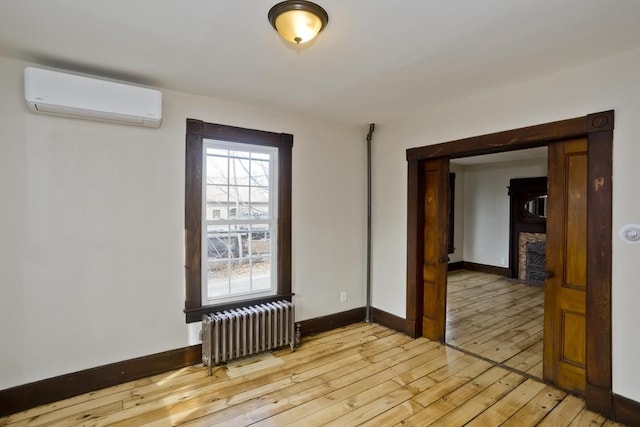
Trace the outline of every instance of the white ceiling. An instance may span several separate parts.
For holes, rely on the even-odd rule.
[[[360,125],[395,120],[412,111],[522,81],[640,47],[640,0],[316,0],[329,12],[329,24],[316,40],[299,49],[281,40],[267,21],[267,13],[277,0],[0,0],[0,56],[4,56],[141,84],[238,101]]]

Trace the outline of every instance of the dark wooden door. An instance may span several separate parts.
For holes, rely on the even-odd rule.
[[[548,276],[545,282],[544,339],[544,379],[563,389],[584,395],[586,376],[586,304],[587,282],[587,197],[588,168],[587,140],[583,138],[574,140],[553,143],[549,145],[548,176],[549,180],[546,257]]]
[[[424,248],[423,271],[423,313],[422,326],[423,336],[440,341],[444,341],[446,311],[446,287],[448,260],[448,247],[447,243],[448,227],[448,204],[449,162],[448,158],[425,161],[423,170],[424,186]]]

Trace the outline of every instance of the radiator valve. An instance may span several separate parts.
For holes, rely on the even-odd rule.
[[[295,347],[299,347],[300,346],[301,338],[301,323],[296,323],[295,328],[295,336],[294,341]]]

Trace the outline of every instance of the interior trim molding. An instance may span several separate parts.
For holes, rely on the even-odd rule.
[[[509,273],[509,269],[505,267],[501,267],[465,261],[462,261],[462,268],[468,270],[481,272],[490,274],[494,274],[507,277]]]
[[[409,336],[423,336],[423,306],[424,212],[424,187],[421,177],[421,170],[427,161],[437,159],[449,159],[546,146],[554,142],[578,138],[588,138],[588,188],[587,201],[589,214],[587,220],[587,276],[588,284],[586,300],[587,319],[586,356],[586,381],[585,400],[588,408],[607,416],[613,413],[613,398],[602,398],[612,394],[612,330],[611,315],[612,173],[613,135],[615,115],[613,109],[569,119],[431,145],[408,149],[406,153],[407,162],[407,284],[406,314]]]
[[[195,345],[145,356],[88,369],[0,390],[0,418],[42,405],[101,389],[197,364],[202,362],[202,344]],[[299,322],[301,326],[301,332],[306,335],[322,332],[359,322],[365,321],[365,307],[359,307],[354,309]],[[385,319],[383,312],[379,310],[378,315]]]
[[[407,327],[405,319],[395,315],[376,308],[371,306],[371,321],[377,323],[381,325],[405,334],[407,333]]]
[[[80,371],[0,390],[0,417],[6,416],[42,405],[101,389],[185,367],[201,363],[202,350],[200,344],[140,357]]]
[[[366,313],[365,312],[365,307],[359,307],[353,309],[328,315],[297,322],[295,323],[300,324],[301,335],[305,336],[327,331],[355,323],[364,321]]]
[[[448,264],[448,271],[454,271],[464,269],[464,262],[462,261],[458,261],[456,262],[452,262]]]
[[[191,346],[114,363],[17,386],[8,389],[0,390],[0,417],[6,416],[42,405],[97,390],[201,363],[201,344]],[[588,385],[587,395],[591,395],[589,408],[631,427],[640,427],[640,403],[625,397]],[[365,317],[365,307],[361,307],[350,310],[299,322],[304,336],[322,332],[363,321]],[[412,322],[382,310],[371,307],[372,321],[410,336]]]

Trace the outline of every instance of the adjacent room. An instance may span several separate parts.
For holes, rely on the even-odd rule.
[[[640,256],[640,0],[428,0],[273,0],[0,0],[0,425],[554,425],[640,425],[640,310],[640,282],[635,268]]]
[[[539,246],[544,237],[545,212],[543,208],[535,210],[531,201],[546,200],[547,147],[456,159],[450,161],[450,209],[453,213],[449,218],[449,272],[447,280],[447,318],[445,342],[451,346],[505,365],[538,379],[542,379],[544,287],[544,250],[532,252],[536,246],[526,250],[527,239],[530,231],[539,231],[533,244]],[[541,181],[540,188],[521,190],[521,185]],[[540,258],[532,255],[541,253]]]

